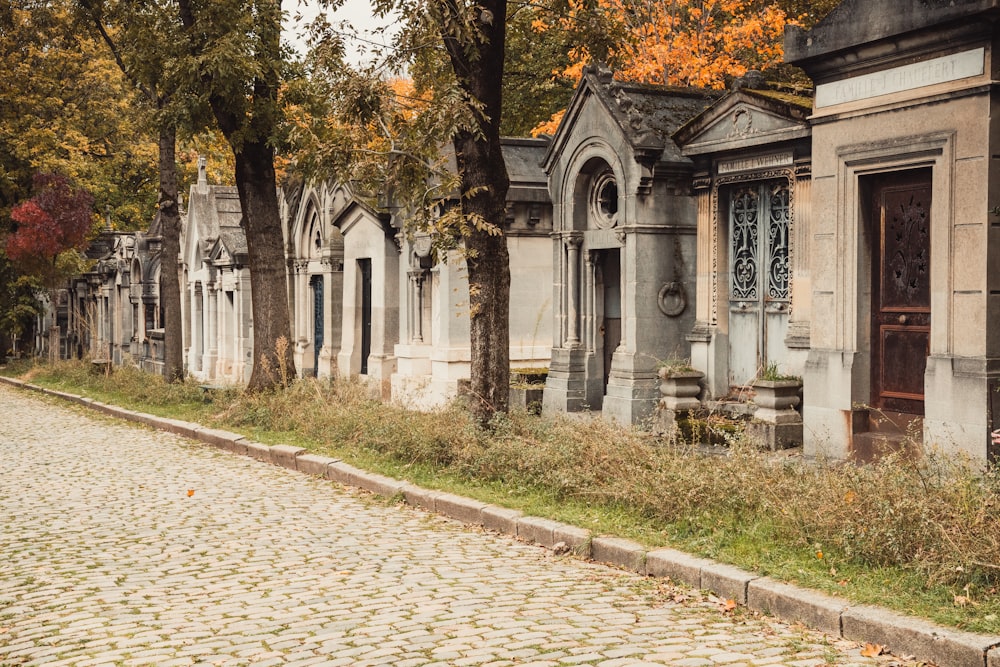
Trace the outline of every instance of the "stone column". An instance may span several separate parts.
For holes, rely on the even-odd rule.
[[[410,303],[411,320],[409,324],[411,341],[415,343],[423,343],[423,320],[424,298],[424,284],[426,276],[426,270],[417,269],[419,270],[410,271],[409,275],[412,286],[412,299],[409,299]]]
[[[719,284],[720,276],[726,270],[718,268],[719,254],[719,225],[724,223],[715,219],[712,203],[713,199],[712,179],[709,174],[701,173],[694,178],[693,185],[697,200],[696,267],[695,296],[695,325],[686,338],[691,345],[691,366],[706,374],[704,379],[709,396],[716,396],[728,391],[728,350],[720,349],[716,335],[718,328],[718,293],[727,293],[728,286]]]
[[[594,350],[596,343],[596,330],[598,325],[596,319],[596,291],[595,287],[596,281],[594,258],[592,251],[585,251],[584,256],[584,271],[583,282],[581,286],[582,295],[581,299],[584,305],[584,317],[586,323],[582,343],[584,348]]]
[[[567,251],[568,275],[568,310],[567,314],[568,320],[568,333],[566,342],[568,347],[576,347],[580,345],[580,295],[581,295],[579,254],[583,238],[579,235],[572,235],[565,239]]]
[[[804,161],[795,165],[794,179],[790,185],[792,196],[792,228],[789,240],[790,246],[789,250],[791,265],[791,283],[790,288],[791,308],[785,343],[791,350],[808,350],[810,346],[811,286],[809,259],[809,237],[811,224],[811,163]],[[792,374],[801,374],[801,370],[795,367]]]
[[[204,340],[204,324],[203,320],[204,306],[203,288],[201,282],[197,282],[192,285],[190,296],[191,304],[191,344],[189,358],[189,366],[192,371],[203,371]]]
[[[207,350],[204,359],[203,368],[210,378],[214,378],[216,374],[216,362],[218,358],[218,321],[217,284],[214,279],[206,285],[207,339],[206,344]]]

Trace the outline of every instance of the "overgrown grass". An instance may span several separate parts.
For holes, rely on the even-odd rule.
[[[22,374],[34,382],[155,413],[240,431],[264,442],[285,442],[344,459],[368,469],[579,525],[600,533],[618,534],[655,546],[667,544],[861,602],[879,604],[969,630],[1000,634],[1000,472],[976,472],[965,462],[927,452],[919,461],[890,455],[877,464],[861,467],[772,456],[736,439],[725,456],[703,456],[693,446],[665,444],[638,430],[623,429],[602,421],[553,418],[517,413],[497,419],[489,433],[479,430],[460,405],[425,415],[380,403],[360,383],[349,381],[296,381],[284,390],[253,395],[233,390],[215,394],[210,403],[194,383],[166,385],[159,379],[130,369],[117,369],[109,376],[92,375],[88,364],[70,362],[30,368]]]

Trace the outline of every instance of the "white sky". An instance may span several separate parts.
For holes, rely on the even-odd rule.
[[[391,25],[392,19],[380,19],[374,16],[369,0],[346,0],[336,11],[322,10],[311,0],[285,0],[283,7],[288,17],[284,31],[284,38],[301,53],[305,53],[304,27],[322,11],[327,12],[329,22],[335,26],[341,21],[347,21],[352,25],[362,38],[384,44],[391,41],[391,31],[384,34],[374,34],[374,30],[383,25]],[[348,60],[356,65],[366,62],[371,57],[366,55],[369,46],[362,41],[345,40]],[[301,15],[301,20],[295,21],[296,15]]]

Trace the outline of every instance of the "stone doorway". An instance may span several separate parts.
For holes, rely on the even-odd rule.
[[[607,394],[607,386],[609,381],[614,353],[621,343],[622,331],[621,270],[621,252],[616,248],[611,249],[595,251],[597,268],[595,292],[601,296],[599,320],[598,344],[603,352],[601,356],[603,367],[603,394]]]
[[[361,281],[361,323],[361,362],[360,375],[368,375],[369,358],[372,347],[372,263],[370,258],[360,258],[358,262]]]

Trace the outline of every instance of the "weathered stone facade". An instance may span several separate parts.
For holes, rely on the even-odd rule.
[[[812,117],[812,224],[808,237],[811,309],[810,348],[804,372],[805,447],[808,454],[843,457],[858,453],[885,414],[921,424],[924,444],[966,453],[980,461],[988,456],[990,415],[1000,369],[1000,228],[990,211],[1000,200],[996,155],[1000,153],[995,88],[1000,68],[996,56],[998,10],[994,1],[964,0],[948,3],[846,0],[810,32],[790,31],[786,36],[786,60],[805,69],[816,85]]]
[[[397,371],[392,377],[393,398],[413,407],[427,408],[442,405],[458,395],[460,382],[469,377],[471,358],[469,308],[469,291],[465,260],[460,250],[450,252],[446,261],[435,261],[430,235],[399,233],[405,269],[400,271],[400,342],[396,347]],[[510,364],[515,368],[548,366],[551,347],[552,316],[551,293],[539,287],[549,284],[552,274],[552,254],[551,250],[552,210],[541,160],[548,144],[547,140],[503,138],[502,147],[510,181],[505,229],[511,269]],[[397,226],[405,226],[405,221],[396,220]]]
[[[690,347],[685,337],[694,323],[694,291],[696,251],[696,205],[691,183],[693,164],[670,138],[670,133],[711,104],[712,96],[704,90],[631,85],[614,81],[610,71],[593,66],[587,70],[543,161],[554,209],[553,301],[555,317],[552,359],[544,395],[544,409],[559,411],[601,410],[604,415],[623,423],[638,423],[652,416],[659,397],[658,365],[667,357],[688,357]]]
[[[639,424],[652,415],[660,397],[658,366],[674,358],[704,374],[701,395],[685,401],[753,400],[752,384],[770,374],[802,377],[803,406],[791,394],[767,407],[784,443],[795,441],[786,427],[799,411],[806,455],[864,458],[878,439],[893,440],[881,423],[911,424],[925,444],[983,460],[995,455],[988,435],[1000,410],[1000,225],[995,209],[1000,203],[995,83],[1000,74],[995,48],[1000,11],[992,0],[956,0],[947,4],[914,0],[846,0],[808,33],[792,28],[786,37],[786,60],[803,68],[815,83],[814,95],[778,88],[748,74],[728,93],[620,83],[601,67],[588,67],[556,134],[549,140],[504,140],[512,186],[506,228],[511,258],[511,365],[550,366],[542,403],[549,412],[597,411],[621,423]],[[460,252],[436,263],[429,236],[409,233],[399,211],[378,210],[341,185],[306,185],[282,200],[295,360],[303,375],[360,375],[372,381],[381,394],[419,408],[449,401],[469,371],[468,285]],[[182,247],[186,362],[192,376],[241,383],[251,369],[252,328],[246,255],[235,188],[207,185],[203,171],[191,194]],[[156,236],[105,234],[97,270],[74,282],[63,316],[71,333],[63,347],[121,363],[127,355],[153,357],[158,326]]]
[[[206,382],[229,384],[242,384],[248,380],[253,367],[253,334],[250,281],[245,235],[240,224],[242,216],[237,189],[231,186],[208,185],[204,165],[200,168],[198,182],[192,186],[181,235],[182,311],[186,369],[193,377]]]

